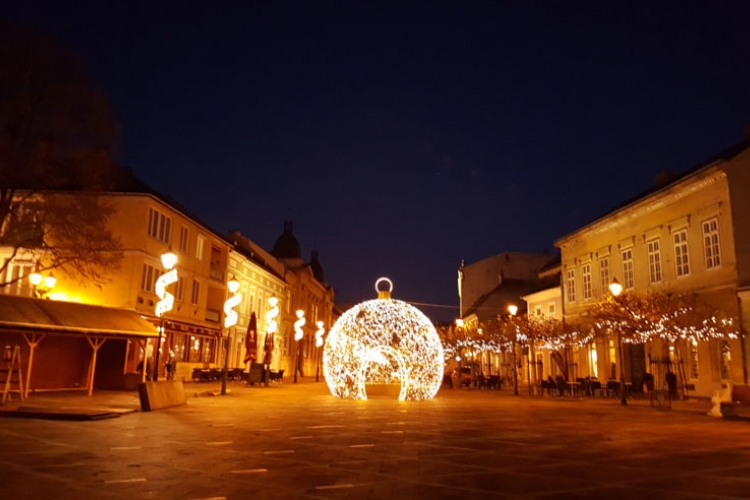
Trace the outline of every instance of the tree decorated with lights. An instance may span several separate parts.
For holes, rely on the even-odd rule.
[[[672,343],[684,340],[706,341],[718,338],[736,338],[738,332],[734,319],[703,301],[697,293],[676,294],[668,292],[651,292],[644,295],[628,293],[597,304],[589,310],[588,315],[593,321],[599,332],[620,331],[624,342],[643,343],[659,339]]]
[[[352,399],[367,399],[365,383],[400,383],[399,401],[432,399],[439,389],[442,382],[445,359],[442,344],[434,327],[427,317],[416,308],[402,301],[390,298],[391,291],[378,291],[378,284],[382,281],[391,282],[386,278],[380,278],[376,284],[379,298],[361,303],[346,311],[332,327],[326,339],[323,355],[323,367],[326,381],[332,394],[338,397]]]
[[[684,392],[686,388],[686,378],[684,374],[682,344],[686,342],[705,342],[712,339],[737,338],[738,334],[735,320],[725,313],[710,305],[697,292],[677,293],[666,291],[653,291],[643,295],[628,293],[611,297],[607,300],[597,304],[589,310],[588,315],[594,322],[596,330],[603,335],[613,332],[619,334],[623,343],[649,344],[660,343],[663,354],[655,357],[649,354],[650,363],[656,366],[657,376],[655,381],[657,386],[661,384],[662,370],[671,371],[673,363],[677,365]],[[676,359],[672,359],[667,353],[670,344],[674,346]]]
[[[531,316],[529,320],[533,333],[533,348],[551,350],[551,355],[559,367],[565,379],[569,379],[575,375],[571,374],[572,348],[588,346],[594,339],[594,335],[591,330],[591,326],[583,322],[562,321],[558,319],[542,316]]]

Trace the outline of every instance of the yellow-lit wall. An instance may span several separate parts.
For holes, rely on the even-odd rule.
[[[240,283],[240,292],[242,296],[242,303],[235,309],[238,313],[238,324],[231,330],[230,339],[229,366],[233,368],[247,368],[243,361],[246,353],[245,344],[245,339],[251,315],[254,311],[256,315],[258,337],[256,342],[257,348],[257,354],[256,363],[262,363],[264,354],[264,344],[267,330],[266,315],[270,307],[268,298],[275,296],[279,301],[280,312],[286,307],[287,295],[287,285],[278,273],[283,272],[283,265],[271,261],[269,267],[264,267],[235,250],[231,250],[229,261],[229,275],[235,277]],[[275,346],[271,368],[277,371],[282,364],[286,354],[283,350],[280,329],[276,332]],[[280,324],[281,317],[275,319]]]
[[[321,359],[322,347],[318,349],[315,345],[316,320],[323,320],[326,334],[332,326],[333,290],[317,281],[308,266],[289,268],[286,274],[291,300],[290,307],[282,310],[285,333],[284,340],[286,344],[288,353],[285,372],[293,377],[295,360],[299,351],[302,369],[305,377],[315,376]],[[301,341],[294,341],[294,323],[297,319],[295,312],[299,309],[305,311],[306,322],[303,328],[304,336]]]
[[[633,292],[642,293],[649,291],[696,291],[701,293],[705,300],[735,318],[738,314],[736,290],[738,282],[738,269],[745,276],[750,276],[750,227],[744,214],[750,213],[750,198],[745,190],[750,182],[750,163],[747,153],[689,176],[676,183],[596,221],[555,242],[561,251],[565,318],[575,318],[593,304],[605,298],[607,284],[600,280],[600,258],[609,258],[609,280],[616,278],[624,285],[621,251],[632,247],[634,272]],[[708,396],[721,382],[717,369],[718,361],[717,347],[707,343],[699,346],[700,374],[698,380],[689,380],[697,386],[694,394]],[[721,264],[717,268],[706,269],[701,223],[713,218],[718,220]],[[677,276],[673,234],[682,229],[687,229],[690,271],[686,276]],[[651,283],[647,242],[657,238],[660,246],[662,278],[660,283]],[[738,340],[729,340],[732,351],[732,379],[736,382],[742,380],[741,348]],[[582,270],[585,263],[590,263],[593,293],[591,299],[584,299]],[[568,270],[575,270],[575,301],[569,300]],[[598,344],[599,370],[608,370],[609,359],[603,359],[602,352],[609,350]],[[646,348],[655,356],[663,354],[668,347],[653,343]]]
[[[154,309],[159,299],[154,291],[142,289],[144,265],[149,265],[155,270],[164,271],[160,256],[171,248],[178,258],[176,267],[182,282],[180,296],[177,283],[170,285],[168,291],[175,296],[174,308],[163,316],[167,323],[166,332],[170,334],[172,321],[182,323],[195,334],[216,338],[221,330],[223,318],[223,304],[226,299],[226,271],[230,244],[196,221],[150,194],[107,194],[106,201],[116,209],[108,221],[108,228],[121,241],[123,258],[120,268],[108,273],[109,281],[99,289],[61,272],[54,272],[58,279],[54,292],[60,299],[134,310],[156,321]],[[149,234],[149,222],[150,208],[170,219],[169,237],[164,241]],[[197,299],[193,304],[192,293],[194,279],[199,285]],[[210,363],[216,365],[220,361],[213,345]],[[160,354],[161,376],[167,351],[163,349]],[[201,258],[198,255],[198,237],[203,239]],[[183,246],[181,237],[183,228],[187,231]]]

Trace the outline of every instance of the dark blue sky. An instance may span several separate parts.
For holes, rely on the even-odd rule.
[[[290,218],[306,259],[316,249],[338,300],[354,302],[374,297],[373,282],[383,274],[395,280],[394,298],[455,308],[422,308],[434,319],[449,319],[457,315],[456,270],[462,258],[470,263],[503,251],[539,251],[553,248],[553,241],[649,187],[659,170],[682,171],[743,138],[750,121],[750,2],[496,2],[492,1],[358,2],[303,2],[263,1],[231,2],[26,2],[5,5],[0,16],[37,26],[84,56],[99,84],[108,95],[123,130],[120,161],[161,192],[175,197],[218,231],[238,230],[269,249]]]

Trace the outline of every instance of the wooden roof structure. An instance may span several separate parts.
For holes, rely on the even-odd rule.
[[[28,394],[35,349],[48,334],[66,336],[80,335],[86,339],[92,350],[92,356],[89,364],[87,385],[88,395],[92,395],[98,350],[108,338],[133,338],[143,342],[160,336],[157,327],[135,311],[85,304],[24,297],[0,294],[0,333],[21,334],[29,347],[29,354],[26,363],[26,377],[19,377],[21,384],[19,390],[24,400]],[[5,383],[5,394],[9,384]]]

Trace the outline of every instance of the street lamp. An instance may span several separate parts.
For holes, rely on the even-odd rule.
[[[227,374],[228,368],[229,340],[229,333],[232,326],[236,325],[238,318],[238,314],[234,309],[241,301],[241,294],[237,293],[240,285],[239,281],[233,276],[227,283],[227,287],[231,295],[225,302],[224,309],[225,315],[224,324],[227,334],[224,340],[225,347],[224,360],[224,365],[222,371],[222,376],[221,395],[226,395]]]
[[[316,346],[320,352],[320,348],[324,343],[324,336],[325,334],[324,323],[321,319],[315,323],[318,328],[316,332]],[[319,381],[320,361],[321,356],[319,351],[318,353],[318,359],[316,365],[316,382]]]
[[[48,293],[54,288],[57,280],[51,272],[48,276],[44,276],[37,270],[29,275],[29,280],[34,288],[34,293],[37,298],[45,298]]]
[[[518,309],[519,308],[515,305],[512,304],[508,306],[508,310],[511,316],[512,324],[515,331],[514,331],[512,339],[513,376],[514,390],[514,395],[519,396],[518,385],[517,369],[516,350],[516,340],[518,332],[518,327],[516,324],[515,319]]]
[[[279,299],[272,295],[268,300],[270,308],[266,313],[265,319],[266,323],[266,335],[264,348],[265,352],[264,356],[265,374],[265,379],[264,377],[266,388],[269,384],[270,372],[271,353],[273,349],[274,341],[274,335],[278,328],[278,324],[276,319],[279,315],[280,309],[278,305]]]
[[[621,325],[618,325],[617,331],[619,355],[620,373],[620,399],[621,405],[627,405],[627,398],[625,392],[625,384],[623,358],[623,348],[621,330]],[[608,286],[613,298],[614,303],[618,305],[617,299],[623,290],[623,287],[615,277]]]
[[[304,317],[305,311],[301,309],[296,311],[297,321],[295,321],[294,326],[295,333],[294,338],[297,345],[295,364],[294,371],[293,383],[297,383],[297,379],[298,375],[300,360],[300,342],[304,336],[304,332],[301,328],[306,324],[306,320]]]
[[[167,252],[161,255],[162,266],[168,271],[160,276],[155,283],[155,291],[160,300],[155,307],[155,315],[160,318],[159,337],[156,353],[156,363],[154,373],[154,381],[158,381],[159,361],[161,346],[165,325],[163,314],[173,309],[174,296],[166,291],[166,287],[178,280],[176,265],[177,261],[177,257],[172,251],[170,246]],[[144,352],[144,371],[146,371],[147,361],[145,358],[146,354]]]

